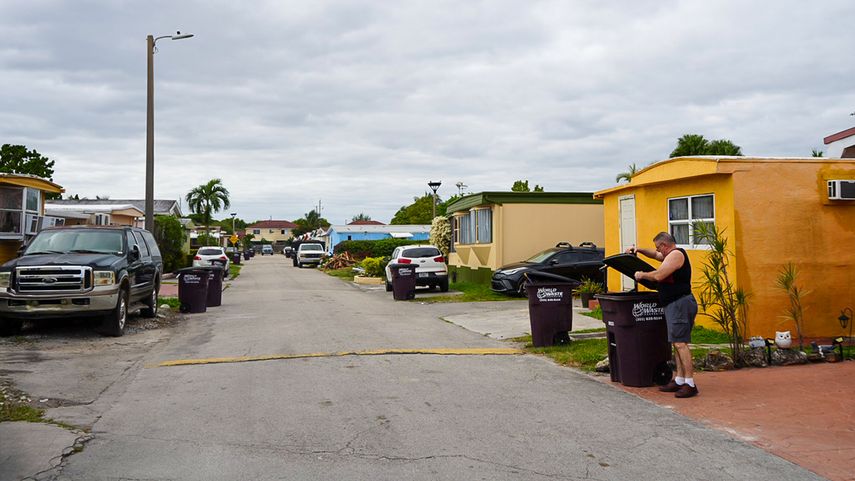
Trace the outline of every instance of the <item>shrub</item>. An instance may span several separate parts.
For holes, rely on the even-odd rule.
[[[373,277],[383,277],[385,273],[386,258],[382,257],[368,257],[361,262],[361,266],[364,270],[366,276]]]
[[[433,219],[430,234],[430,243],[438,248],[442,252],[443,256],[447,259],[450,250],[452,229],[448,218],[440,216],[438,216]]]
[[[334,249],[335,254],[347,252],[353,257],[359,259],[369,257],[383,257],[390,256],[396,247],[415,244],[424,243],[424,241],[417,241],[397,239],[391,239],[371,240],[343,241],[336,245]]]
[[[186,232],[179,220],[173,216],[159,215],[154,217],[154,226],[152,234],[155,238],[163,259],[164,268],[164,272],[172,272],[187,265],[183,249],[186,238]]]

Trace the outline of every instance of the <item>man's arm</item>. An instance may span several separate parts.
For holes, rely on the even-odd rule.
[[[661,253],[660,253],[654,249],[637,248],[637,247],[633,246],[626,250],[626,253],[632,254],[633,253],[640,253],[648,257],[662,262],[664,259]]]
[[[658,269],[648,272],[637,271],[634,276],[636,280],[652,280],[658,282],[660,282],[672,274],[684,264],[685,258],[681,251],[675,249],[666,256]]]

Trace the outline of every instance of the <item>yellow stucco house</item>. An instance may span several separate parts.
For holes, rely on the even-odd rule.
[[[604,237],[602,200],[594,198],[591,192],[482,192],[465,196],[447,206],[447,213],[452,219],[452,248],[448,259],[450,273],[459,281],[463,280],[489,283],[493,271],[506,264],[523,260],[562,241],[577,245],[583,242],[590,242],[602,246]]]
[[[245,234],[253,234],[253,242],[259,242],[263,239],[271,242],[275,244],[281,244],[292,237],[291,231],[298,226],[292,222],[285,220],[268,220],[264,221],[260,221],[246,227]]]
[[[13,259],[24,241],[33,236],[42,228],[45,222],[44,213],[45,193],[61,193],[65,190],[60,186],[48,180],[35,176],[23,174],[11,174],[1,173],[0,178],[0,264]]]
[[[751,335],[773,337],[776,330],[796,331],[794,326],[782,317],[788,305],[787,294],[775,285],[777,276],[784,265],[791,261],[798,269],[798,284],[810,291],[803,299],[805,310],[805,337],[839,336],[842,332],[838,319],[842,308],[855,306],[855,160],[816,158],[769,158],[700,156],[675,158],[658,162],[636,173],[630,183],[597,192],[595,197],[604,201],[606,255],[622,252],[630,245],[652,246],[652,238],[660,231],[670,232],[687,252],[692,264],[694,282],[699,282],[708,247],[693,236],[693,222],[714,223],[724,234],[732,254],[729,275],[736,285],[750,294],[748,315]],[[608,281],[610,291],[632,288],[631,279],[610,270]],[[701,314],[698,322],[708,324],[710,320]]]

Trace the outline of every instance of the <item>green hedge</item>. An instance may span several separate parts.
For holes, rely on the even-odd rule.
[[[359,259],[369,257],[389,257],[396,247],[405,245],[426,244],[430,241],[423,240],[418,241],[389,238],[391,239],[371,240],[343,241],[336,245],[334,249],[335,254],[347,252],[352,256]]]

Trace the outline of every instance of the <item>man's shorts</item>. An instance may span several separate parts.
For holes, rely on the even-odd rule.
[[[665,306],[665,317],[667,326],[669,342],[691,342],[691,333],[698,310],[697,302],[691,293],[676,300]]]

